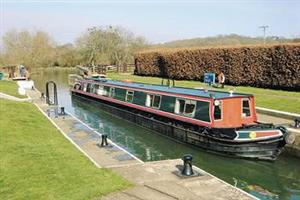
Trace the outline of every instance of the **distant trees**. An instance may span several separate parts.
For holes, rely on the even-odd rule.
[[[78,51],[73,44],[69,43],[67,44],[56,46],[55,51],[55,58],[53,61],[53,66],[66,67],[73,67],[79,64],[80,62]]]
[[[232,34],[228,35],[221,35],[210,37],[196,38],[180,40],[177,40],[156,45],[151,46],[154,48],[171,48],[192,47],[210,47],[231,46],[256,45],[260,45],[264,43],[264,38],[260,37],[253,37],[243,36],[235,34]],[[290,43],[297,42],[297,39],[289,39],[281,37],[273,36],[268,36],[270,37],[266,37],[266,44],[273,44]]]
[[[42,67],[46,67],[51,66],[54,54],[53,55],[54,46],[54,42],[46,32],[39,31],[32,33],[28,31],[22,31],[18,32],[18,31],[13,30],[6,33],[3,37],[3,45],[4,51],[3,55],[4,63],[11,65],[23,64],[29,67],[35,67],[39,66]]]
[[[3,56],[0,52],[0,66],[5,65],[4,54]]]
[[[106,27],[95,27],[88,29],[88,31],[75,42],[79,51],[81,57],[81,61],[93,65],[98,63],[113,64],[120,65],[124,63],[133,62],[133,56],[135,52],[141,49],[146,47],[146,43],[144,39],[140,37],[135,37],[133,33],[127,30],[120,27],[115,27],[110,26]]]
[[[120,27],[104,26],[106,27],[94,27],[90,28],[72,44],[57,45],[51,37],[46,33],[42,31],[33,32],[12,30],[6,33],[5,34],[2,39],[3,51],[0,55],[1,65],[15,65],[22,64],[30,68],[58,66],[63,67],[73,67],[79,64],[97,65],[98,64],[112,64],[121,65],[125,63],[133,63],[133,56],[135,52],[148,46],[144,38],[135,36],[132,32]]]

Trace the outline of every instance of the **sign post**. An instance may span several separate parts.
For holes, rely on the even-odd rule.
[[[211,85],[215,84],[215,73],[204,73],[204,83],[209,83],[207,84]]]

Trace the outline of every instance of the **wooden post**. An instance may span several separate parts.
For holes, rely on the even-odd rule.
[[[127,64],[125,64],[127,63],[123,64],[123,73],[126,73],[127,71]]]

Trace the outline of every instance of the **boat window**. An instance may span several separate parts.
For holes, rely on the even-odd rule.
[[[146,105],[147,107],[151,107],[159,109],[160,108],[161,100],[161,96],[159,95],[148,94],[146,100]]]
[[[127,90],[126,97],[126,101],[129,102],[133,102],[134,91],[131,91]]]
[[[195,108],[196,104],[191,101],[187,102],[186,101],[185,110],[185,114],[192,114],[195,110]]]
[[[153,99],[153,95],[149,95],[149,93],[146,98],[146,104],[144,104],[148,107],[150,107],[152,105]]]
[[[180,114],[182,114],[186,116],[193,117],[195,115],[196,105],[196,101],[192,100],[182,99],[177,99],[175,105],[175,113]]]
[[[219,105],[214,105],[214,120],[218,120],[222,119],[222,102],[220,101]]]
[[[210,116],[210,102],[198,100],[196,106],[197,108],[195,114],[195,118],[200,120],[202,121],[209,122],[211,121]]]
[[[196,103],[196,101],[190,100],[186,100],[185,105],[184,114],[188,116],[193,117],[195,113]]]
[[[174,106],[178,109],[176,109],[176,113],[181,114],[183,114],[184,110],[185,100],[179,99],[176,101],[176,106]]]
[[[86,92],[90,92],[88,93],[92,92],[91,89],[92,91],[91,83],[88,83],[86,88]]]
[[[153,102],[152,107],[157,108],[161,107],[160,106],[161,100],[161,96],[159,95],[154,95],[154,99]]]
[[[102,85],[98,85],[98,89],[96,90],[96,94],[99,95],[103,95],[104,93],[104,87]]]
[[[115,94],[115,88],[110,88],[109,97],[110,97],[114,98]]]
[[[83,91],[86,92],[87,86],[87,84],[84,84],[83,87]]]
[[[109,96],[110,88],[105,86],[104,88],[103,86],[103,96]]]
[[[251,115],[250,110],[250,100],[248,99],[243,99],[242,102],[242,116],[245,117],[249,117]]]
[[[93,92],[94,94],[98,94],[97,91],[98,93],[99,85],[95,84],[94,84],[93,87]]]

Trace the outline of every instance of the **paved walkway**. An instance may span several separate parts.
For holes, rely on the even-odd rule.
[[[156,162],[149,162],[145,163],[116,145],[111,140],[108,147],[99,147],[101,134],[97,132],[70,115],[55,117],[51,112],[49,120],[61,131],[63,135],[90,159],[96,166],[101,167],[110,168],[114,171],[135,184],[135,187],[116,193],[110,195],[102,198],[104,200],[167,200],[182,199],[186,200],[211,199],[226,200],[224,199],[238,200],[243,199],[248,200],[256,198],[249,194],[217,178],[198,168],[194,167],[194,169],[199,175],[194,177],[184,178],[178,175],[182,167],[182,160],[167,160]],[[49,108],[44,99],[40,99],[40,93],[36,91],[28,90],[27,93],[32,100],[45,115]]]
[[[117,200],[121,199],[128,200],[176,200],[180,199],[189,200],[197,200],[201,199],[206,200],[216,199],[221,200],[223,199],[236,200],[256,199],[255,198],[240,190],[226,183],[215,177],[196,167],[194,167],[194,171],[198,173],[198,176],[186,178],[178,175],[182,167],[182,160],[176,159],[178,160],[167,160],[147,163],[126,167],[113,168],[113,170],[137,185],[136,187],[114,194],[102,198],[102,200]]]
[[[258,113],[257,115],[258,117],[258,121],[262,122],[271,123],[277,124],[288,125],[293,125],[294,122],[292,120],[284,119],[279,117],[269,116],[271,115],[262,114]]]

